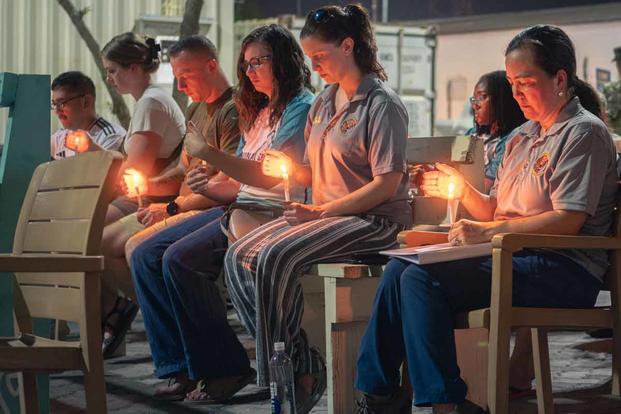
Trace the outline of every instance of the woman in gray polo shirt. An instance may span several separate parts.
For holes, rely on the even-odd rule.
[[[610,235],[617,189],[614,146],[604,123],[581,105],[582,96],[592,97],[586,84],[576,78],[576,58],[572,42],[561,29],[551,26],[534,26],[518,34],[508,45],[505,56],[507,77],[513,88],[513,94],[528,121],[518,128],[508,144],[493,187],[488,197],[470,186],[457,171],[445,165],[438,165],[439,170],[425,174],[423,188],[428,195],[444,197],[449,177],[462,190],[457,195],[476,221],[460,220],[449,231],[449,240],[456,245],[487,242],[496,234],[505,232],[580,235]],[[371,319],[361,345],[358,363],[357,388],[365,392],[362,413],[405,412],[391,409],[405,398],[397,383],[400,362],[406,358],[417,406],[433,405],[435,413],[483,413],[482,409],[466,400],[466,385],[460,377],[456,359],[453,326],[455,313],[490,306],[492,261],[490,256],[421,266],[394,259],[387,265],[378,290]],[[523,251],[513,255],[513,306],[587,308],[593,306],[608,264],[606,252],[600,250]]]
[[[301,33],[301,43],[315,70],[330,85],[319,94],[309,112],[305,133],[307,143],[306,164],[291,166],[290,160],[281,153],[271,152],[263,163],[264,173],[280,177],[280,162],[287,164],[294,180],[303,185],[312,185],[313,205],[291,203],[282,218],[266,224],[230,246],[225,259],[227,284],[231,297],[245,324],[257,341],[257,366],[259,385],[268,385],[268,364],[274,342],[285,341],[287,352],[293,360],[297,381],[298,414],[308,412],[325,390],[325,366],[319,355],[310,349],[300,325],[303,311],[303,297],[299,277],[311,264],[328,260],[341,260],[354,254],[367,254],[395,245],[398,232],[410,224],[411,213],[407,202],[406,147],[408,118],[406,109],[397,95],[384,84],[386,76],[376,57],[376,46],[367,12],[360,5],[330,6],[310,12]]]

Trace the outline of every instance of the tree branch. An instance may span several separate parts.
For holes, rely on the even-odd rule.
[[[186,0],[183,18],[180,26],[179,39],[183,39],[198,33],[200,27],[199,23],[201,11],[204,3],[204,0]],[[174,79],[173,86],[173,97],[185,114],[188,104],[188,96],[177,90],[177,84],[176,79]]]
[[[96,65],[104,82],[112,100],[112,111],[122,125],[127,128],[130,120],[130,116],[128,108],[122,97],[106,80],[106,72],[101,57],[99,45],[82,19],[91,9],[87,7],[80,10],[76,9],[70,0],[57,0],[60,5],[66,12],[94,58]]]

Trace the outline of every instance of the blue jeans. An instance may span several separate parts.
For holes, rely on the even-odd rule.
[[[186,371],[191,379],[211,379],[247,374],[250,369],[250,363],[246,353],[235,333],[227,323],[226,309],[215,282],[220,273],[228,242],[220,227],[220,219],[225,210],[221,207],[215,207],[165,229],[148,238],[135,249],[131,257],[131,269],[137,296],[143,315],[147,336],[152,353],[156,377],[167,378]]]
[[[403,360],[407,360],[410,380],[414,391],[415,405],[422,406],[438,403],[462,403],[468,390],[462,378],[457,364],[454,334],[455,313],[486,307],[490,305],[492,261],[490,256],[421,266],[396,259],[391,259],[384,272],[373,305],[372,315],[362,340],[358,357],[356,387],[369,394],[388,395],[396,391],[399,384],[399,368]],[[589,308],[594,305],[601,283],[578,264],[563,256],[552,252],[523,252],[513,255],[513,305],[523,307]]]

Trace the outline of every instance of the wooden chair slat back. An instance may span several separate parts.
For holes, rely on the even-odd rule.
[[[100,255],[100,245],[106,211],[115,191],[122,155],[107,151],[97,151],[43,164],[35,170],[22,206],[15,234],[13,253],[17,255],[24,253],[44,253],[62,256],[66,254]],[[89,294],[84,287],[84,272],[69,273],[15,273],[15,279],[21,290],[14,295],[22,297],[17,303],[25,304],[28,309],[15,309],[15,314],[82,322],[85,303]],[[89,298],[96,301],[100,298]]]

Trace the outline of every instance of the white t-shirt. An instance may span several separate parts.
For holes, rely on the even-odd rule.
[[[182,111],[172,97],[165,91],[152,85],[150,85],[137,102],[128,128],[127,137],[124,144],[124,149],[127,153],[128,144],[131,140],[132,135],[139,132],[147,131],[152,132],[158,135],[162,138],[160,149],[158,154],[158,158],[168,158],[181,142],[185,133],[185,118]]]
[[[122,126],[108,121],[99,116],[91,125],[87,131],[92,141],[102,148],[108,150],[119,151],[126,133]],[[66,136],[71,130],[62,128],[55,132],[51,137],[50,149],[52,159],[62,159],[76,155],[77,153],[65,147],[65,142]]]

